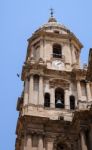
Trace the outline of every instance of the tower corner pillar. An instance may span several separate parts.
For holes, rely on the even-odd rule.
[[[86,142],[85,132],[82,130],[80,134],[81,134],[81,146],[82,150],[88,150]]]
[[[86,82],[86,84],[87,96],[88,102],[91,101],[91,94],[90,83],[88,82]]]
[[[82,95],[80,82],[81,81],[77,80],[77,90],[78,96],[78,100],[80,100]]]
[[[51,108],[55,108],[55,92],[54,85],[51,85],[50,89],[51,99],[50,103],[51,107]]]
[[[67,87],[65,90],[65,109],[70,109],[70,105],[69,94],[69,89]]]
[[[24,93],[24,105],[25,107],[28,103],[28,90],[29,84],[28,79],[25,80]]]
[[[39,79],[39,104],[37,104],[43,106],[44,102],[44,98],[43,93],[44,92],[43,89],[43,76],[40,76]]]
[[[33,103],[33,75],[30,76],[29,85],[29,104],[32,103]]]
[[[40,135],[38,137],[38,150],[43,150],[43,137],[44,136]]]

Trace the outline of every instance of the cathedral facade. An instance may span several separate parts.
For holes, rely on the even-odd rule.
[[[82,69],[80,66],[80,56],[81,50],[83,46],[77,37],[67,28],[63,25],[59,24],[55,18],[51,16],[46,24],[45,24],[35,31],[33,35],[28,40],[28,45],[25,63],[23,65],[21,77],[22,81],[24,81],[24,85],[22,95],[18,98],[17,107],[18,112],[19,110],[19,115],[17,123],[16,132],[17,137],[16,139],[15,150],[92,150],[92,111],[91,107],[92,103],[92,82],[86,79],[87,71],[87,67],[85,64]]]

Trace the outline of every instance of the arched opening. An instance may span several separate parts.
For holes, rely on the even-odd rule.
[[[44,98],[44,107],[50,107],[50,94],[49,93],[45,93]]]
[[[53,57],[56,58],[61,58],[62,56],[62,49],[60,44],[54,44],[53,47]]]
[[[54,33],[59,34],[59,31],[58,30],[54,30]]]
[[[64,90],[60,88],[57,88],[55,91],[55,107],[58,108],[64,108]]]
[[[86,130],[85,133],[85,140],[88,150],[91,150],[92,148],[91,144],[92,146],[92,144],[90,140],[90,136],[91,134],[90,130]],[[90,148],[90,146],[91,146],[91,147]]]
[[[58,143],[57,146],[56,150],[66,150],[66,145],[62,144],[63,143]]]
[[[70,109],[73,110],[75,109],[75,98],[72,94],[70,97]]]
[[[80,82],[81,86],[82,96],[86,96],[87,94],[86,88],[86,84],[85,80],[81,80]]]
[[[34,75],[33,79],[34,81],[34,91],[38,91],[39,89],[39,75]]]

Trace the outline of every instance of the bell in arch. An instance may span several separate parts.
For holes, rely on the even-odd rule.
[[[62,108],[63,104],[61,100],[59,98],[56,102],[56,108]]]

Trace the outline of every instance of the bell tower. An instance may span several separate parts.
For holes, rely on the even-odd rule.
[[[74,137],[66,137],[66,133],[70,135],[71,134],[70,125],[73,118],[74,111],[79,110],[87,110],[92,103],[92,94],[91,92],[92,84],[85,80],[87,70],[84,68],[80,69],[80,53],[83,46],[76,36],[67,28],[63,25],[59,24],[55,18],[53,17],[53,13],[51,13],[51,17],[49,18],[48,22],[35,31],[33,35],[28,39],[28,45],[26,59],[23,65],[21,78],[24,83],[23,91],[21,97],[18,98],[17,109],[19,111],[19,115],[16,132],[17,136],[16,143],[16,150],[70,150],[72,146],[69,144]],[[60,134],[58,133],[62,133],[62,137]],[[65,144],[65,139],[67,141]],[[57,142],[58,139],[58,144]]]

